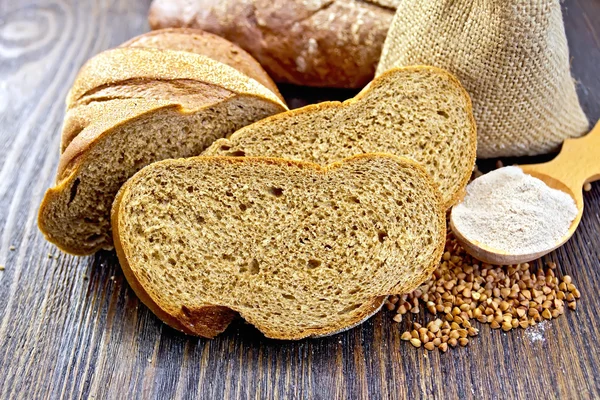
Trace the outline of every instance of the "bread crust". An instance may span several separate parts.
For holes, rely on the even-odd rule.
[[[275,81],[299,85],[320,87],[361,88],[372,79],[386,35],[394,14],[394,3],[398,0],[379,0],[366,2],[361,0],[321,0],[309,2],[299,0],[154,0],[149,11],[149,24],[154,29],[173,27],[193,27],[217,34],[239,45],[257,59]]]
[[[238,165],[242,163],[261,165],[262,164],[272,164],[312,169],[324,174],[330,173],[346,163],[362,159],[372,159],[382,157],[394,159],[408,168],[419,171],[424,177],[435,197],[432,201],[438,206],[438,242],[429,264],[404,286],[391,287],[390,293],[383,293],[361,307],[361,311],[353,320],[342,326],[305,329],[302,333],[271,330],[256,326],[268,338],[287,340],[297,340],[309,337],[329,336],[353,328],[372,316],[380,309],[388,295],[405,293],[415,289],[433,273],[443,253],[445,244],[446,222],[445,212],[443,208],[441,195],[423,167],[411,159],[380,153],[369,153],[354,156],[324,167],[313,163],[276,158],[254,157],[206,157],[202,156],[189,158],[185,162],[233,163]],[[155,297],[142,286],[134,270],[129,263],[131,249],[121,236],[121,208],[123,198],[129,189],[144,173],[145,169],[180,161],[174,160],[164,160],[143,169],[123,185],[115,199],[111,212],[113,235],[115,248],[126,278],[142,302],[162,320],[170,326],[187,334],[211,338],[224,330],[234,317],[230,313],[238,314],[236,310],[221,306],[208,304],[186,315],[182,312],[175,315],[168,312],[155,301]],[[241,313],[242,318],[254,325],[252,316]],[[220,307],[224,308],[225,316],[218,315],[213,307]],[[200,327],[201,323],[208,323],[211,328],[207,329]]]
[[[277,95],[280,100],[284,101],[276,85],[259,63],[247,52],[233,43],[217,35],[197,29],[187,28],[167,28],[148,32],[133,38],[118,47],[136,47],[153,48],[186,51],[202,55],[228,65],[255,80]]]
[[[184,51],[168,50],[150,48],[128,47],[107,50],[97,55],[83,65],[67,97],[67,106],[70,108],[80,103],[95,90],[135,79],[140,79],[160,81],[194,80],[224,88],[235,93],[253,93],[275,103],[285,106],[281,99],[265,87],[234,68],[205,56]]]

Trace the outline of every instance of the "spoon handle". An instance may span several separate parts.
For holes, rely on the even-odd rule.
[[[558,180],[570,189],[574,193],[580,192],[583,185],[587,182],[592,182],[600,179],[600,120],[590,133],[580,138],[565,140],[559,155],[549,162],[540,164],[524,165],[520,167],[527,173],[536,172],[549,176]]]

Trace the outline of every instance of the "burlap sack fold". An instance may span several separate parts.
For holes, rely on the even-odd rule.
[[[399,5],[386,40],[377,70],[377,75],[392,67],[422,64],[438,66],[453,72],[460,80],[472,97],[478,132],[478,156],[484,158],[506,156],[534,155],[555,151],[565,138],[582,136],[588,130],[588,121],[580,106],[570,72],[568,48],[559,0],[402,0]]]

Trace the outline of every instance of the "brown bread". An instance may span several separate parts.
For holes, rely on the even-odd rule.
[[[394,8],[398,0],[318,0],[314,1],[298,0],[154,0],[150,8],[149,23],[153,29],[172,27],[193,27],[214,33],[236,43],[256,58],[275,81],[309,86],[349,88],[361,88],[372,79],[386,35],[394,14]]]
[[[63,151],[59,163],[56,186],[47,191],[39,211],[38,224],[45,237],[66,252],[79,255],[90,254],[100,249],[112,247],[109,212],[115,195],[124,182],[145,165],[164,159],[197,155],[215,140],[260,119],[287,109],[282,99],[255,80],[233,68],[207,57],[189,52],[143,48],[126,47],[106,51],[91,59],[81,70],[67,99],[68,114],[63,133]]]
[[[445,241],[445,215],[439,192],[424,169],[413,160],[382,154],[367,154],[353,157],[326,167],[310,163],[268,158],[200,157],[159,162],[142,169],[122,187],[113,206],[112,216],[115,245],[125,276],[140,299],[160,318],[173,327],[189,334],[212,337],[223,331],[237,312],[270,338],[292,339],[331,334],[356,325],[376,311],[385,295],[410,291],[429,277],[443,250]]]

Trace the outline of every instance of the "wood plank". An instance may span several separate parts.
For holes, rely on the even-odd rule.
[[[186,398],[294,399],[371,398],[600,398],[600,316],[600,297],[596,295],[600,282],[600,184],[585,194],[585,209],[581,226],[570,242],[541,261],[556,261],[561,274],[570,274],[583,295],[577,309],[547,324],[538,341],[522,329],[506,333],[490,330],[486,324],[468,347],[454,349],[445,354],[416,350],[400,340],[400,333],[409,325],[411,316],[400,324],[392,323],[390,313],[383,311],[356,329],[327,338],[285,343],[268,339],[240,320],[214,341],[188,337],[164,325],[138,301],[122,275],[114,252],[101,252],[92,257],[77,258],[63,254],[43,239],[36,226],[37,208],[46,188],[52,184],[58,159],[59,132],[64,111],[64,98],[80,66],[91,56],[148,29],[145,16],[151,0],[8,0],[0,2],[0,264],[6,268],[0,275],[0,398]],[[592,121],[600,119],[600,2],[593,0],[569,0],[564,2],[566,32],[570,41],[573,69],[583,106]],[[305,89],[285,85],[282,89],[292,107],[330,98],[343,99],[351,96],[353,91]],[[421,321],[432,317],[421,314],[412,317]]]

